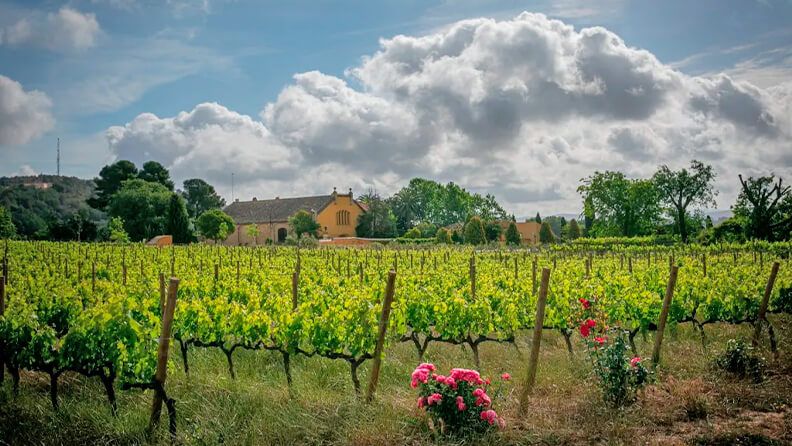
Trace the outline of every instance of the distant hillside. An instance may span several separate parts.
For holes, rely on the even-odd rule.
[[[82,230],[81,239],[91,238],[95,237],[96,225],[104,219],[104,214],[87,206],[86,201],[94,192],[95,186],[92,180],[85,180],[73,177],[46,175],[36,176],[0,177],[0,205],[10,210],[18,235],[23,238],[36,239],[50,238],[61,239],[76,238],[75,229],[70,231],[69,224]],[[90,223],[85,225],[77,220]]]

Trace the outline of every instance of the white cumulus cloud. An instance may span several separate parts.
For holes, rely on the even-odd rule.
[[[53,127],[54,121],[51,112],[52,103],[45,93],[38,91],[25,91],[20,83],[0,74],[0,145],[10,145],[23,144],[39,136]]]
[[[30,46],[39,47],[55,51],[79,50],[93,47],[101,31],[100,26],[94,13],[83,13],[67,6],[64,6],[56,12],[44,13],[35,12],[21,19],[12,24],[0,29],[0,44],[11,46]]]
[[[579,29],[540,14],[523,13],[509,20],[477,19],[460,21],[426,36],[396,36],[380,41],[380,49],[346,71],[346,79],[317,72],[298,73],[273,102],[265,105],[259,120],[239,115],[216,104],[202,104],[171,119],[142,114],[128,125],[108,130],[111,148],[119,158],[162,159],[182,175],[200,175],[205,168],[222,173],[243,172],[239,190],[261,197],[283,195],[288,192],[323,193],[332,185],[375,186],[382,192],[392,192],[413,176],[425,176],[442,181],[453,181],[475,190],[495,194],[517,215],[531,215],[537,210],[559,212],[579,211],[578,180],[596,170],[621,170],[632,176],[650,176],[660,163],[679,168],[695,158],[715,165],[722,208],[733,203],[737,173],[766,174],[770,168],[787,178],[791,175],[790,83],[766,89],[724,75],[688,76],[659,61],[652,53],[632,46],[602,26]],[[207,107],[219,112],[210,138],[204,125],[185,124]],[[225,121],[245,122],[243,134],[259,135],[245,139],[225,128]],[[231,146],[239,148],[232,156],[221,156]]]

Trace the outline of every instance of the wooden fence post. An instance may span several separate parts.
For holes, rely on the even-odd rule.
[[[540,289],[537,304],[536,317],[534,325],[532,344],[527,373],[523,385],[520,398],[520,404],[519,411],[521,415],[525,415],[528,408],[528,398],[532,392],[535,381],[538,364],[539,352],[542,334],[544,315],[550,276],[550,269],[543,267]]]
[[[176,302],[179,280],[171,277],[169,286],[165,309],[163,316],[158,349],[156,373],[155,374],[155,390],[149,427],[149,431],[153,430],[159,422],[162,407],[165,381],[167,377],[167,364],[171,332]],[[175,436],[175,418],[170,419],[171,434]],[[169,416],[171,411],[169,407]]]
[[[387,280],[386,289],[379,326],[378,336],[374,354],[373,363],[369,385],[367,391],[366,402],[372,402],[377,385],[382,361],[382,355],[389,317],[394,296],[396,273],[395,271],[389,271]]]
[[[660,360],[660,354],[661,346],[670,306],[672,300],[677,279],[678,271],[679,267],[674,265],[670,270],[670,275],[659,320],[652,357],[653,366],[656,367]]]
[[[757,347],[759,343],[759,337],[761,333],[763,322],[767,322],[766,315],[770,297],[771,295],[780,265],[777,261],[773,263],[770,276],[768,280],[760,306],[758,316],[755,324],[755,328],[752,343],[753,347]]]

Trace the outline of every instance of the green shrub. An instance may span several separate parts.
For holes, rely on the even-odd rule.
[[[727,343],[725,351],[714,360],[717,367],[741,379],[750,378],[756,383],[763,382],[766,364],[765,359],[743,340],[730,339]]]

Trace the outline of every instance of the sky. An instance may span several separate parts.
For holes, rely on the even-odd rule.
[[[334,188],[362,193],[372,189],[387,197],[417,176],[444,182],[452,181],[472,191],[492,194],[517,217],[580,212],[579,180],[597,171],[620,170],[632,178],[647,178],[662,164],[678,170],[698,158],[716,170],[717,209],[729,209],[739,191],[738,174],[753,176],[777,174],[792,182],[792,0],[604,1],[413,0],[385,1],[122,0],[0,1],[0,176],[56,172],[56,138],[61,138],[61,174],[93,178],[102,166],[122,158],[140,164],[153,158],[169,168],[177,183],[196,176],[210,181],[227,200],[233,196],[242,200],[329,193]]]

